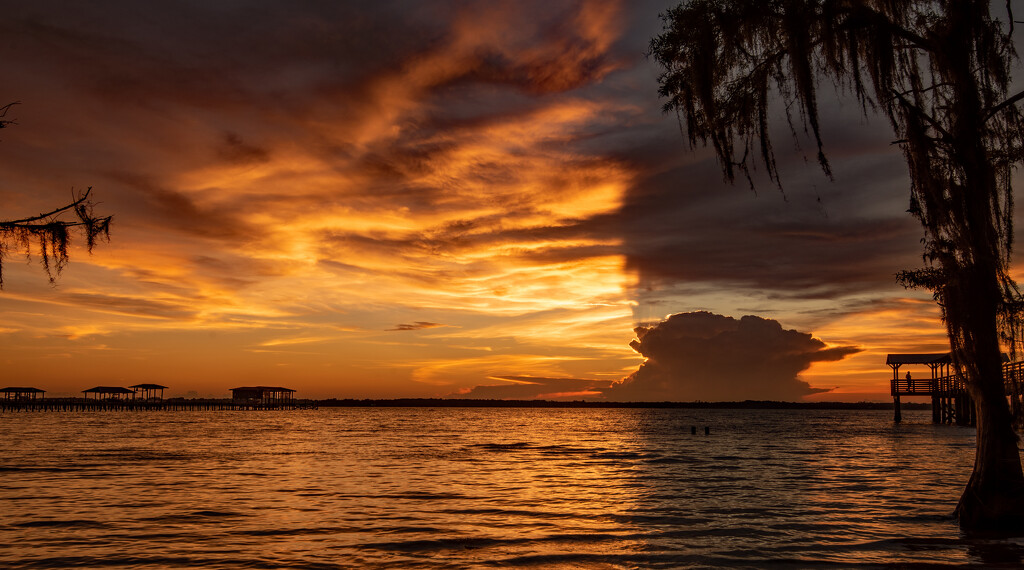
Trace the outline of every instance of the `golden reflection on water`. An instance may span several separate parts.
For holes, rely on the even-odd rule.
[[[795,564],[967,564],[1000,560],[1020,563],[1024,543],[1013,539],[982,541],[961,538],[950,515],[974,458],[972,429],[929,425],[924,414],[894,426],[888,412],[678,410],[462,409],[361,408],[286,412],[10,414],[0,416],[0,429],[9,450],[0,460],[4,475],[0,496],[7,512],[0,534],[0,563],[45,567],[126,565],[139,567],[368,565],[419,566],[537,565],[542,566],[757,566],[768,560]]]

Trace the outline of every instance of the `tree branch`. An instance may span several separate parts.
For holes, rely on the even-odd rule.
[[[19,101],[15,101],[2,106],[0,106],[0,128],[2,128],[9,124],[13,124],[13,121],[3,119],[11,107],[20,103]]]
[[[885,15],[873,9],[855,2],[854,7],[838,11],[845,12],[853,16],[862,16],[870,19],[873,24],[879,25],[894,35],[909,42],[912,46],[929,52],[933,52],[933,44],[927,38],[896,24]]]
[[[995,106],[991,108],[984,118],[983,122],[987,122],[992,117],[1005,108],[1013,105],[1022,99],[1024,99],[1024,89]]]
[[[49,219],[61,213],[75,208],[87,200],[92,188],[88,186],[87,190],[71,203],[47,213],[39,214],[39,215],[17,220],[13,220],[0,222],[0,227],[25,227],[41,220]],[[70,223],[67,225],[82,225],[77,223]]]
[[[940,139],[947,142],[952,141],[952,137],[934,117],[925,112],[916,105],[907,100],[905,96],[898,92],[893,91],[894,97],[898,99],[904,107],[913,112],[922,118],[937,131],[941,135]]]

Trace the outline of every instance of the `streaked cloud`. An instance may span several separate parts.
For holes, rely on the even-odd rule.
[[[460,391],[449,397],[484,399],[541,399],[552,400],[600,398],[611,383],[592,379],[531,377],[514,376],[516,377],[498,377],[490,379],[500,383],[475,386],[471,389]]]
[[[390,331],[413,331],[448,326],[438,323],[423,321],[418,321],[414,323],[404,323],[396,325],[395,327],[387,330]]]

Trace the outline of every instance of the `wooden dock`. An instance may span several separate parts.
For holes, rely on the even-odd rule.
[[[277,410],[316,409],[316,402],[291,399],[287,401],[275,402],[259,402],[228,399],[189,399],[181,398],[159,399],[106,399],[84,398],[37,398],[28,400],[0,400],[0,412],[66,411],[70,412],[130,411],[135,412],[158,411],[204,411],[227,410]]]
[[[922,396],[931,398],[933,423],[972,426],[976,424],[975,407],[962,377],[952,371],[950,354],[889,354],[886,362],[893,370],[891,389],[894,405],[894,421],[901,422],[901,397]],[[1024,421],[1024,361],[1004,363],[1003,376],[1007,398],[1017,423]],[[914,364],[925,365],[931,370],[928,378],[915,378],[909,373],[904,377],[900,377],[899,372],[901,366]]]

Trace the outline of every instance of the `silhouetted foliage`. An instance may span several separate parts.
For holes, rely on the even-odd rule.
[[[33,249],[37,252],[43,267],[52,285],[69,261],[68,251],[72,230],[79,230],[85,238],[87,248],[90,253],[100,237],[109,240],[109,232],[112,216],[97,216],[94,212],[94,205],[90,197],[91,187],[82,192],[72,192],[71,202],[48,212],[16,220],[0,221],[0,289],[3,285],[3,263],[13,249],[23,251],[30,259]],[[5,118],[7,113],[16,102],[0,107],[0,129],[14,122]],[[74,214],[75,219],[63,219],[69,212]]]
[[[5,119],[9,110],[15,105],[20,104],[16,100],[15,102],[9,103],[0,107],[0,128],[3,128],[10,124],[14,124],[14,121]]]
[[[978,449],[974,472],[956,511],[963,526],[971,528],[1024,520],[1024,478],[1001,375],[1000,340],[1008,342],[1014,351],[1021,336],[1021,294],[1008,272],[1013,237],[1011,172],[1024,156],[1024,116],[1018,106],[1024,92],[1008,96],[1012,65],[1018,60],[1012,43],[1013,17],[1007,1],[1005,21],[991,13],[988,0],[693,0],[664,13],[664,32],[651,41],[651,54],[661,64],[660,93],[668,99],[664,109],[676,112],[685,123],[690,144],[712,145],[729,182],[740,173],[753,185],[750,170],[756,163],[763,165],[769,178],[781,187],[769,128],[772,109],[783,108],[794,138],[801,130],[814,139],[819,167],[832,177],[819,123],[818,86],[823,80],[856,97],[865,111],[878,111],[888,119],[908,164],[911,182],[909,211],[925,229],[924,269],[899,273],[902,284],[931,288],[940,305],[957,367],[965,376],[978,410]]]

